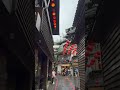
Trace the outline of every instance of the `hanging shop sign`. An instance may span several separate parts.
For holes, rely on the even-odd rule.
[[[59,0],[51,0],[50,2],[49,11],[50,19],[52,30],[53,35],[59,35]]]

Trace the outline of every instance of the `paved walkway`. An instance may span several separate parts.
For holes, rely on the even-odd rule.
[[[47,89],[50,90],[78,90],[80,89],[76,89],[74,88],[79,87],[80,83],[79,85],[80,80],[79,82],[79,76],[78,78],[74,77],[58,76],[56,80],[55,85],[50,84],[49,88]]]

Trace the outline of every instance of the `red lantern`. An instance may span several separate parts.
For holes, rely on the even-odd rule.
[[[69,55],[70,53],[70,49],[67,54]]]
[[[56,25],[53,27],[56,28]]]
[[[90,64],[86,64],[86,67],[90,67]]]
[[[54,16],[57,14],[54,12],[51,14]]]
[[[94,65],[94,61],[93,63],[91,60],[90,65]]]
[[[56,23],[52,23],[54,24],[55,27],[56,25]]]
[[[55,3],[52,2],[51,5],[53,7],[55,7]]]
[[[93,59],[92,58],[91,62],[95,62],[97,60]]]
[[[72,46],[73,48],[72,44],[69,49],[70,50],[72,50]]]
[[[93,50],[93,46],[88,45],[86,49],[89,51],[92,51]]]
[[[55,15],[54,17],[53,15],[53,19],[56,19]]]
[[[100,58],[100,55],[95,54],[94,57],[95,58],[97,59]]]
[[[101,55],[101,52],[99,51],[96,52],[97,55]]]
[[[56,23],[56,20],[53,20],[53,23]]]

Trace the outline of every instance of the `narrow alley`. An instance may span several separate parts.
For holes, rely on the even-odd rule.
[[[120,5],[119,0],[0,0],[0,90],[120,90]]]
[[[48,89],[49,90],[79,90],[79,77],[75,77],[63,76],[57,76],[57,80],[56,78],[55,83],[56,81],[55,85],[51,84]]]

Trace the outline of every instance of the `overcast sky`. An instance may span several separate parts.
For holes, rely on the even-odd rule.
[[[78,2],[78,0],[59,0],[60,2],[60,13],[59,17],[60,15],[59,20],[60,18],[59,23],[59,27],[60,35],[53,35],[54,42],[59,41],[60,41],[60,36],[63,37],[66,33],[65,34],[65,29],[72,27],[73,22],[76,10]]]

